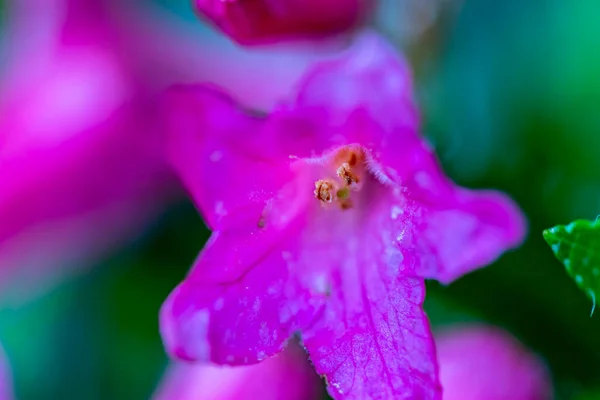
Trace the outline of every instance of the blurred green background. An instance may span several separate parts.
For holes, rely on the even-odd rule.
[[[512,195],[523,208],[529,220],[530,234],[523,248],[503,256],[498,262],[447,287],[431,282],[428,286],[427,310],[434,327],[462,321],[483,320],[506,328],[546,360],[552,372],[557,399],[594,398],[600,391],[600,326],[598,314],[590,318],[591,303],[576,287],[544,242],[540,233],[544,228],[576,218],[594,219],[600,210],[600,2],[594,0],[464,1],[423,1],[430,6],[416,5],[382,14],[374,23],[406,51],[414,66],[424,119],[424,134],[432,141],[449,175],[464,186],[502,189]],[[155,224],[129,247],[116,249],[109,258],[94,261],[92,269],[32,301],[0,309],[0,336],[13,366],[17,396],[22,400],[48,398],[79,399],[148,399],[167,364],[158,333],[157,311],[168,293],[181,280],[209,234],[192,205],[183,201],[157,217]],[[164,11],[189,21],[194,18],[186,0],[153,2]],[[425,14],[420,7],[430,7],[434,17],[419,31],[407,34],[399,24]],[[388,0],[381,7],[392,7],[397,0]],[[198,34],[205,32],[198,22]]]

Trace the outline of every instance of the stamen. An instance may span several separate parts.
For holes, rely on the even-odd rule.
[[[356,153],[354,152],[352,152],[349,159],[348,164],[351,166],[356,166],[356,165],[358,161],[358,157]]]
[[[337,170],[337,174],[343,181],[346,186],[350,186],[359,182],[359,179],[357,175],[353,172],[351,167],[349,163],[346,162],[341,165]],[[353,155],[355,156],[354,152]]]
[[[332,191],[334,187],[334,183],[329,180],[319,180],[315,182],[315,189],[314,194],[317,199],[323,202],[331,203],[333,199]]]
[[[327,166],[335,168],[337,178],[329,179],[321,179],[315,182],[315,189],[314,193],[315,197],[323,203],[330,203],[335,202],[337,206],[344,210],[352,208],[354,204],[351,192],[360,190],[359,182],[362,178],[362,175],[365,171],[364,161],[366,156],[362,150],[350,147],[347,147],[339,150]]]

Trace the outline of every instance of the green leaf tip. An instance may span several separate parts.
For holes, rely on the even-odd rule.
[[[566,225],[560,225],[544,230],[542,234],[545,240],[551,248],[557,259],[563,263],[567,272],[574,280],[578,286],[593,302],[591,314],[593,315],[595,308],[597,295],[600,291],[600,218],[597,217],[594,221],[584,220],[576,220]]]

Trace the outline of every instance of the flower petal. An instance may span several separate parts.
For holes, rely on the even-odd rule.
[[[514,338],[502,330],[488,326],[462,326],[443,331],[436,335],[440,368],[440,376],[443,386],[445,400],[465,400],[494,399],[539,400],[552,398],[552,388],[548,371],[542,361],[529,352]]]
[[[163,306],[161,312],[161,332],[169,354],[184,360],[196,360],[235,365],[255,363],[279,352],[293,333],[310,325],[325,298],[312,295],[301,286],[293,270],[289,270],[286,254],[277,250],[281,242],[291,238],[289,233],[299,228],[295,225],[290,225],[283,231],[275,224],[269,224],[263,227],[258,226],[253,215],[242,225],[229,227],[226,231],[214,233],[186,280],[173,291]]]
[[[218,0],[195,0],[194,4],[199,13],[207,18],[238,43],[247,44],[269,42],[291,37],[295,38],[305,36],[324,36],[346,30],[358,24],[373,6],[374,0],[304,0],[300,1],[292,0],[257,0],[253,1],[237,0],[222,1]]]
[[[345,296],[357,296],[361,298],[362,313],[355,313],[349,318],[347,314],[338,316],[346,321],[345,333],[340,337],[332,330],[325,327],[304,341],[318,373],[325,375],[329,384],[329,391],[334,399],[394,398],[399,399],[441,399],[437,376],[434,345],[427,319],[421,307],[424,296],[424,285],[422,280],[411,278],[398,279],[385,283],[375,270],[372,276],[368,276],[371,280],[365,281],[360,294],[345,293]]]
[[[321,389],[321,382],[308,361],[308,356],[295,344],[290,344],[283,352],[257,365],[232,367],[212,365],[179,363],[170,367],[160,387],[153,397],[154,400],[196,400],[201,399],[224,400],[252,400],[258,398],[265,400],[293,400],[316,399]]]
[[[251,201],[259,203],[273,197],[278,189],[289,179],[286,168],[274,167],[278,161],[288,157],[277,153],[272,141],[263,134],[261,119],[249,116],[239,109],[227,95],[207,86],[191,85],[175,87],[165,97],[166,121],[169,134],[167,141],[168,153],[171,163],[190,192],[210,228],[215,229],[219,228],[221,219],[237,209],[246,207]]]
[[[361,193],[366,197],[356,200],[356,207],[345,210],[317,207],[310,219],[310,224],[298,236],[298,250],[291,252],[289,262],[302,271],[306,288],[324,286],[328,302],[319,320],[312,326],[302,331],[302,337],[318,373],[325,375],[330,385],[330,394],[337,399],[394,398],[417,398],[430,399],[439,398],[434,342],[422,306],[425,293],[423,278],[415,277],[413,266],[421,255],[410,244],[419,237],[403,232],[409,230],[413,220],[402,221],[393,214],[393,205],[402,197],[393,184],[385,185],[371,177],[364,179]]]
[[[470,190],[456,186],[444,175],[434,154],[425,143],[421,143],[405,158],[406,165],[400,176],[407,194],[418,210],[414,234],[421,238],[423,256],[418,270],[419,275],[448,283],[473,270],[491,263],[507,249],[518,246],[522,241],[526,232],[526,222],[522,213],[514,202],[507,196],[496,191]],[[427,258],[426,254],[434,255]]]
[[[349,49],[334,59],[318,62],[308,71],[300,82],[296,97],[289,103],[281,106],[271,118],[281,132],[285,133],[290,153],[302,157],[309,157],[315,154],[321,154],[331,147],[355,142],[363,145],[373,151],[373,155],[379,157],[383,155],[381,151],[388,147],[396,151],[403,148],[407,142],[417,141],[419,119],[413,97],[411,72],[405,60],[377,34],[367,31],[357,38]],[[301,127],[293,130],[294,125]]]

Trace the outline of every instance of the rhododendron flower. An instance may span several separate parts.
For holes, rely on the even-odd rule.
[[[240,0],[193,0],[195,7],[199,14],[205,17],[235,41],[242,44],[262,43],[287,38],[310,37],[320,37],[341,32],[356,26],[363,21],[375,5],[375,0],[258,0],[254,1]]]
[[[500,329],[486,326],[469,326],[453,328],[435,335],[440,368],[440,378],[443,388],[444,400],[542,400],[552,398],[552,390],[547,370],[542,361],[528,351],[514,338]]]
[[[524,234],[524,222],[518,209],[506,196],[490,191],[474,191],[454,186],[443,174],[429,146],[418,136],[418,117],[413,100],[410,75],[406,63],[374,34],[366,33],[342,57],[315,65],[300,83],[296,96],[265,117],[250,115],[239,109],[228,96],[206,86],[178,87],[166,97],[170,158],[192,195],[213,234],[184,282],[173,291],[161,309],[161,330],[168,353],[182,359],[235,365],[252,364],[280,352],[291,335],[299,334],[318,373],[326,377],[331,395],[336,399],[397,398],[440,398],[433,339],[422,307],[425,277],[447,282],[494,260],[505,250],[520,243]]]
[[[169,368],[163,381],[154,396],[154,400],[196,400],[200,399],[221,400],[251,400],[255,399],[270,400],[298,400],[317,399],[321,391],[322,383],[308,362],[306,353],[295,346],[289,346],[285,351],[257,365],[238,367],[182,363],[178,363]]]

